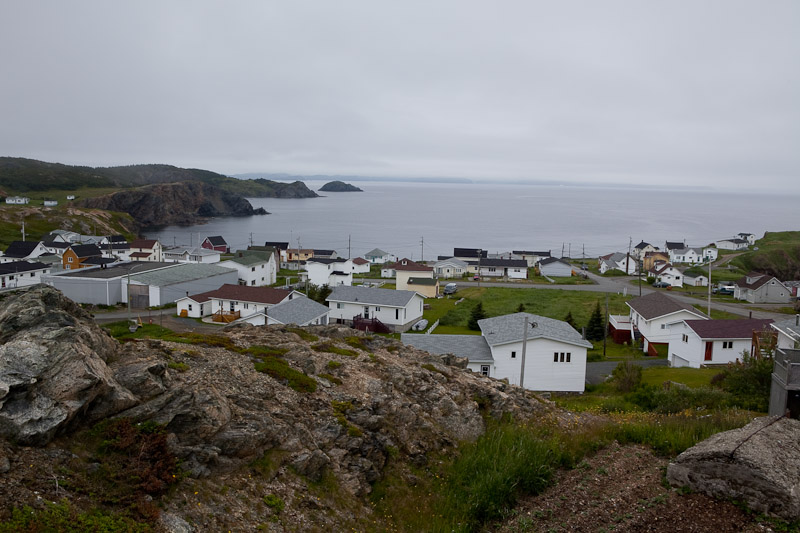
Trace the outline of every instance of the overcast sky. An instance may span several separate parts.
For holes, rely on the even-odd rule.
[[[778,187],[800,194],[800,3],[796,1],[523,1],[361,1],[113,2],[5,0],[0,7],[0,154],[91,166],[160,162],[227,173],[272,172],[392,176],[527,179],[755,188]]]

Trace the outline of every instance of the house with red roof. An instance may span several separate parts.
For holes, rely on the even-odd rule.
[[[357,257],[352,259],[353,271],[354,274],[365,274],[370,272],[371,263],[367,260],[361,257]]]
[[[630,309],[630,315],[627,324],[634,339],[641,340],[643,351],[654,356],[658,355],[657,345],[662,345],[666,348],[670,341],[671,334],[669,329],[671,325],[679,323],[684,320],[708,320],[707,316],[689,304],[678,301],[661,292],[654,292],[631,300],[625,303]],[[619,324],[620,330],[623,324]]]
[[[273,306],[305,295],[296,291],[266,287],[259,287],[229,284],[224,284],[218,289],[181,298],[177,300],[177,314],[183,317],[202,318],[214,314],[214,321],[221,322],[230,322],[265,310]]]
[[[150,239],[139,239],[130,243],[129,254],[128,259],[131,261],[148,261],[163,262],[163,249],[161,244],[158,240]]]
[[[744,353],[751,354],[754,334],[770,330],[771,319],[706,320],[689,319],[673,324],[669,327],[670,335],[668,354],[670,365],[674,367],[687,367],[698,368],[711,365],[722,365],[742,359]]]

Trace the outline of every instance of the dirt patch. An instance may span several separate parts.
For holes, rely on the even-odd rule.
[[[523,499],[512,513],[512,517],[493,531],[500,532],[552,531],[587,532],[703,532],[707,531],[736,533],[770,531],[732,503],[715,500],[700,494],[684,494],[678,490],[666,487],[663,481],[667,460],[654,455],[650,449],[642,446],[624,446],[614,443],[581,463],[573,470],[560,472],[552,488],[537,496]]]

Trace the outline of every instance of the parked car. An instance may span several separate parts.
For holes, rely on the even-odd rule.
[[[480,277],[477,273],[475,276],[474,274],[473,280],[476,281],[480,281]]]
[[[449,283],[447,284],[446,284],[443,290],[443,294],[446,295],[454,294],[457,290],[457,284],[455,283]]]
[[[652,286],[655,288],[667,288],[672,286],[668,283],[663,281],[656,281],[658,282],[654,282]]]

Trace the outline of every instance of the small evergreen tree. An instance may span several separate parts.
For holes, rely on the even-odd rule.
[[[578,330],[578,326],[575,322],[570,310],[564,319],[565,322],[575,329]]]
[[[586,338],[591,341],[598,341],[603,340],[605,333],[605,329],[604,318],[598,301],[596,306],[588,322],[586,329]]]
[[[467,325],[470,330],[479,330],[480,328],[477,322],[487,317],[483,309],[482,303],[478,301],[478,304],[474,307],[472,311]]]
[[[522,303],[520,303],[517,309],[517,312],[525,312],[525,305]]]
[[[326,284],[318,288],[315,300],[320,304],[327,305],[327,300],[326,302],[327,297],[332,293],[332,289]]]

